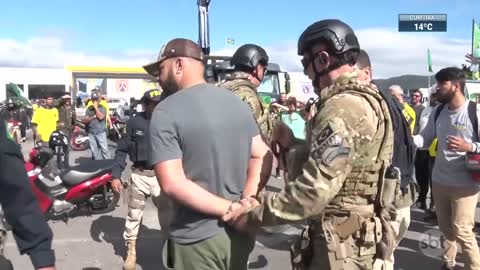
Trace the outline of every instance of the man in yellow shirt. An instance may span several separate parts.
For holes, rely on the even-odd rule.
[[[57,109],[53,105],[53,101],[54,101],[53,97],[49,96],[46,100],[46,105],[35,110],[32,119],[33,128],[34,136],[39,141],[48,142],[51,134],[57,129],[57,123],[59,119],[59,114]]]

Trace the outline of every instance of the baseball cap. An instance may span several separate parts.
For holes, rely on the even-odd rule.
[[[152,76],[158,77],[159,75],[158,65],[163,61],[169,58],[180,57],[186,57],[195,59],[199,61],[203,61],[204,57],[203,53],[200,47],[196,43],[191,40],[182,38],[176,38],[169,41],[166,45],[162,47],[159,53],[158,57],[156,61],[151,63],[144,66],[143,67],[146,72]]]
[[[97,91],[92,91],[90,98],[93,100],[99,99],[99,95]]]
[[[148,99],[148,101],[159,102],[161,99],[161,93],[163,92],[157,89],[151,89],[147,91],[146,91],[141,99],[141,102],[146,102]]]

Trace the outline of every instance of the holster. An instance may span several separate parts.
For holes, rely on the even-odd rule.
[[[303,270],[307,269],[310,265],[312,260],[313,252],[313,245],[310,230],[310,225],[306,225],[301,234],[300,238],[296,241],[290,246],[290,254],[291,258],[292,270]]]
[[[396,218],[394,218],[396,214],[394,208],[383,208],[379,210],[379,218],[382,225],[382,230],[381,241],[377,245],[377,253],[376,258],[381,260],[385,260],[388,258],[390,258],[393,253],[395,245],[395,236],[393,228],[390,222]]]
[[[324,219],[321,224],[321,227],[328,251],[329,269],[344,269],[344,265],[345,259],[352,257],[373,256],[376,254],[376,245],[381,241],[382,235],[382,224],[379,218],[372,216],[369,218],[352,213],[340,222],[336,222],[335,218],[331,219]]]
[[[392,207],[398,199],[400,192],[400,186],[401,176],[399,168],[389,166],[391,167],[386,168],[385,171],[380,173],[384,175],[382,181],[379,181],[380,199],[380,207],[385,208]]]

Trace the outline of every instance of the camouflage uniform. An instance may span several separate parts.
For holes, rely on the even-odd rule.
[[[262,134],[262,137],[267,144],[270,145],[271,137],[273,128],[273,124],[270,118],[269,111],[266,105],[262,101],[258,95],[255,86],[249,81],[247,73],[237,71],[233,73],[224,81],[220,82],[217,86],[223,87],[228,89],[241,98],[245,102],[249,105],[256,120],[260,130]]]
[[[58,124],[63,124],[63,127],[58,128],[63,132],[63,133],[69,137],[70,137],[70,134],[74,129],[76,121],[76,114],[73,106],[68,107],[64,105],[63,105],[58,108],[59,116]]]
[[[373,85],[360,85],[356,79],[356,73],[347,73],[338,78],[332,85],[321,90],[318,105],[318,112],[308,124],[307,143],[304,154],[297,162],[304,162],[303,168],[293,170],[291,176],[295,180],[291,182],[278,194],[267,193],[262,204],[248,213],[248,223],[260,223],[265,226],[302,220],[310,218],[310,237],[312,241],[313,255],[308,269],[372,269],[376,253],[376,246],[381,240],[383,223],[375,213],[375,206],[378,190],[378,184],[383,178],[383,172],[390,164],[393,148],[393,131],[387,105]]]

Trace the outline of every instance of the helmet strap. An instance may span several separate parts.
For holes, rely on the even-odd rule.
[[[334,62],[330,62],[328,66],[322,70],[321,69],[320,71],[315,62],[317,58],[319,58],[321,63],[325,63],[325,57],[329,56],[325,54],[321,53],[318,53],[312,58],[311,63],[315,76],[313,82],[314,88],[317,95],[319,95],[319,93],[321,89],[317,89],[318,87],[319,81],[321,77],[336,69],[340,66],[339,62],[335,61]],[[314,56],[314,54],[311,48],[310,50],[310,54]]]

